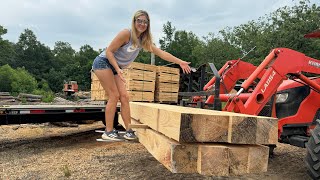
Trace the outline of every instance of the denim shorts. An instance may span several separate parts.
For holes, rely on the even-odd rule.
[[[118,74],[117,73],[114,67],[110,64],[109,60],[103,57],[97,56],[94,60],[92,67],[92,71],[96,70],[111,69],[114,75]]]

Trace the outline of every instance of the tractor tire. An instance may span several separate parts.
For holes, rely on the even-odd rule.
[[[305,161],[308,169],[308,173],[312,179],[320,179],[320,120],[317,120],[317,124],[315,128],[309,132],[311,132],[311,135],[307,143],[306,142],[307,154]]]

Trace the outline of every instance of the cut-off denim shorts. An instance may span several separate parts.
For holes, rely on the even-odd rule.
[[[118,74],[117,73],[114,67],[110,64],[109,60],[103,57],[97,56],[94,60],[92,67],[92,71],[99,70],[107,69],[111,69],[114,75]]]

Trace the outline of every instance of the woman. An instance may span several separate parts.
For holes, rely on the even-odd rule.
[[[124,138],[130,140],[136,139],[135,132],[127,128],[131,121],[129,102],[129,96],[125,86],[125,80],[122,74],[123,73],[122,69],[128,66],[132,62],[133,62],[138,55],[140,50],[143,49],[153,53],[163,59],[167,61],[179,64],[184,73],[190,73],[190,68],[189,66],[190,62],[187,62],[175,57],[169,53],[165,52],[153,45],[150,30],[150,19],[148,13],[142,10],[139,10],[133,15],[131,29],[125,29],[118,33],[118,34],[112,41],[108,47],[98,56],[94,60],[92,69],[100,81],[101,84],[108,94],[109,98],[106,106],[105,113],[106,127],[105,132],[102,136],[103,139],[110,140],[121,140]],[[123,137],[119,136],[118,132],[113,129],[113,121],[117,105],[119,98],[121,103],[121,115],[125,124],[126,132]]]

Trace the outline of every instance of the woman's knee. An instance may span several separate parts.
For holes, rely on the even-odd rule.
[[[107,101],[111,101],[117,103],[119,101],[120,97],[119,93],[110,93],[108,94],[109,100]]]
[[[124,93],[120,94],[120,101],[123,102],[129,102],[129,98],[130,98],[128,93]]]

